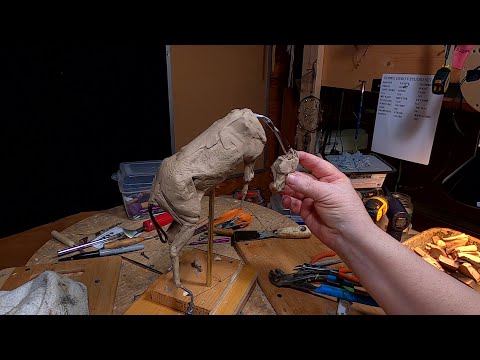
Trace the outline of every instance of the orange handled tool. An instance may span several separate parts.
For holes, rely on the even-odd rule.
[[[347,275],[351,273],[352,273],[350,269],[345,267],[337,269],[330,269],[331,272],[336,273],[337,273],[340,278],[356,283],[360,284],[360,282],[358,278],[353,275]],[[324,258],[329,257],[337,256],[337,254],[333,251],[325,251],[318,254],[311,259],[310,263],[313,264]]]
[[[353,275],[349,275],[347,274],[352,273],[350,269],[345,267],[343,268],[336,269],[338,270],[338,277],[355,283],[360,284],[360,282],[358,278]],[[333,271],[335,271],[334,269]]]
[[[335,252],[331,251],[324,251],[326,252],[322,252],[313,257],[310,261],[311,264],[313,264],[322,259],[326,257],[330,257],[337,256],[337,255]]]
[[[239,223],[248,223],[252,221],[252,216],[243,210],[238,208],[235,208],[224,213],[214,220],[214,226],[219,227],[226,227],[227,225],[231,225]]]

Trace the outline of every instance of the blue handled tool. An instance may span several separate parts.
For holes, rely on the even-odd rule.
[[[339,299],[363,304],[372,306],[379,307],[375,300],[369,296],[357,294],[342,288],[343,286],[356,286],[357,284],[341,278],[335,275],[321,275],[307,272],[288,274],[279,269],[270,270],[269,279],[272,284],[278,287],[288,287],[302,291],[311,293],[315,295],[326,295],[335,297]],[[339,287],[323,284],[316,286],[310,283],[310,281],[320,281],[325,280],[342,285],[342,287]]]
[[[310,291],[317,294],[321,294],[336,297],[336,298],[352,302],[355,302],[367,305],[378,307],[378,305],[373,298],[356,294],[344,289],[324,284],[317,287],[311,284],[307,283]]]

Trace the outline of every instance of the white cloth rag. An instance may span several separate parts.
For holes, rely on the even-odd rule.
[[[65,276],[52,271],[45,271],[37,277],[13,290],[9,291],[0,291],[0,315],[89,315],[88,305],[87,288],[83,283],[75,281]]]

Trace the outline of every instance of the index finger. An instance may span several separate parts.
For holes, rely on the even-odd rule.
[[[343,177],[345,175],[340,171],[332,164],[328,161],[324,160],[317,156],[303,151],[298,151],[299,161],[300,164],[315,177],[320,180],[328,182],[332,182]]]

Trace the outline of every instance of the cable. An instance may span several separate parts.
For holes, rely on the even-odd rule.
[[[397,192],[400,181],[402,170],[402,160],[400,160],[399,165],[399,170],[396,183],[394,188],[394,192]]]
[[[333,148],[331,149],[331,153],[336,150],[337,140],[338,135],[340,138],[341,145],[342,149],[341,153],[343,153],[343,142],[342,137],[340,132],[340,136],[339,136],[341,120],[341,116],[343,108],[344,96],[344,91],[342,88],[342,93],[340,107],[338,118],[338,124],[335,137],[334,144]]]
[[[153,204],[149,204],[148,207],[148,212],[150,216],[154,226],[158,234],[159,238],[162,243],[167,243],[169,239],[167,234],[163,229],[158,223],[153,214]]]

